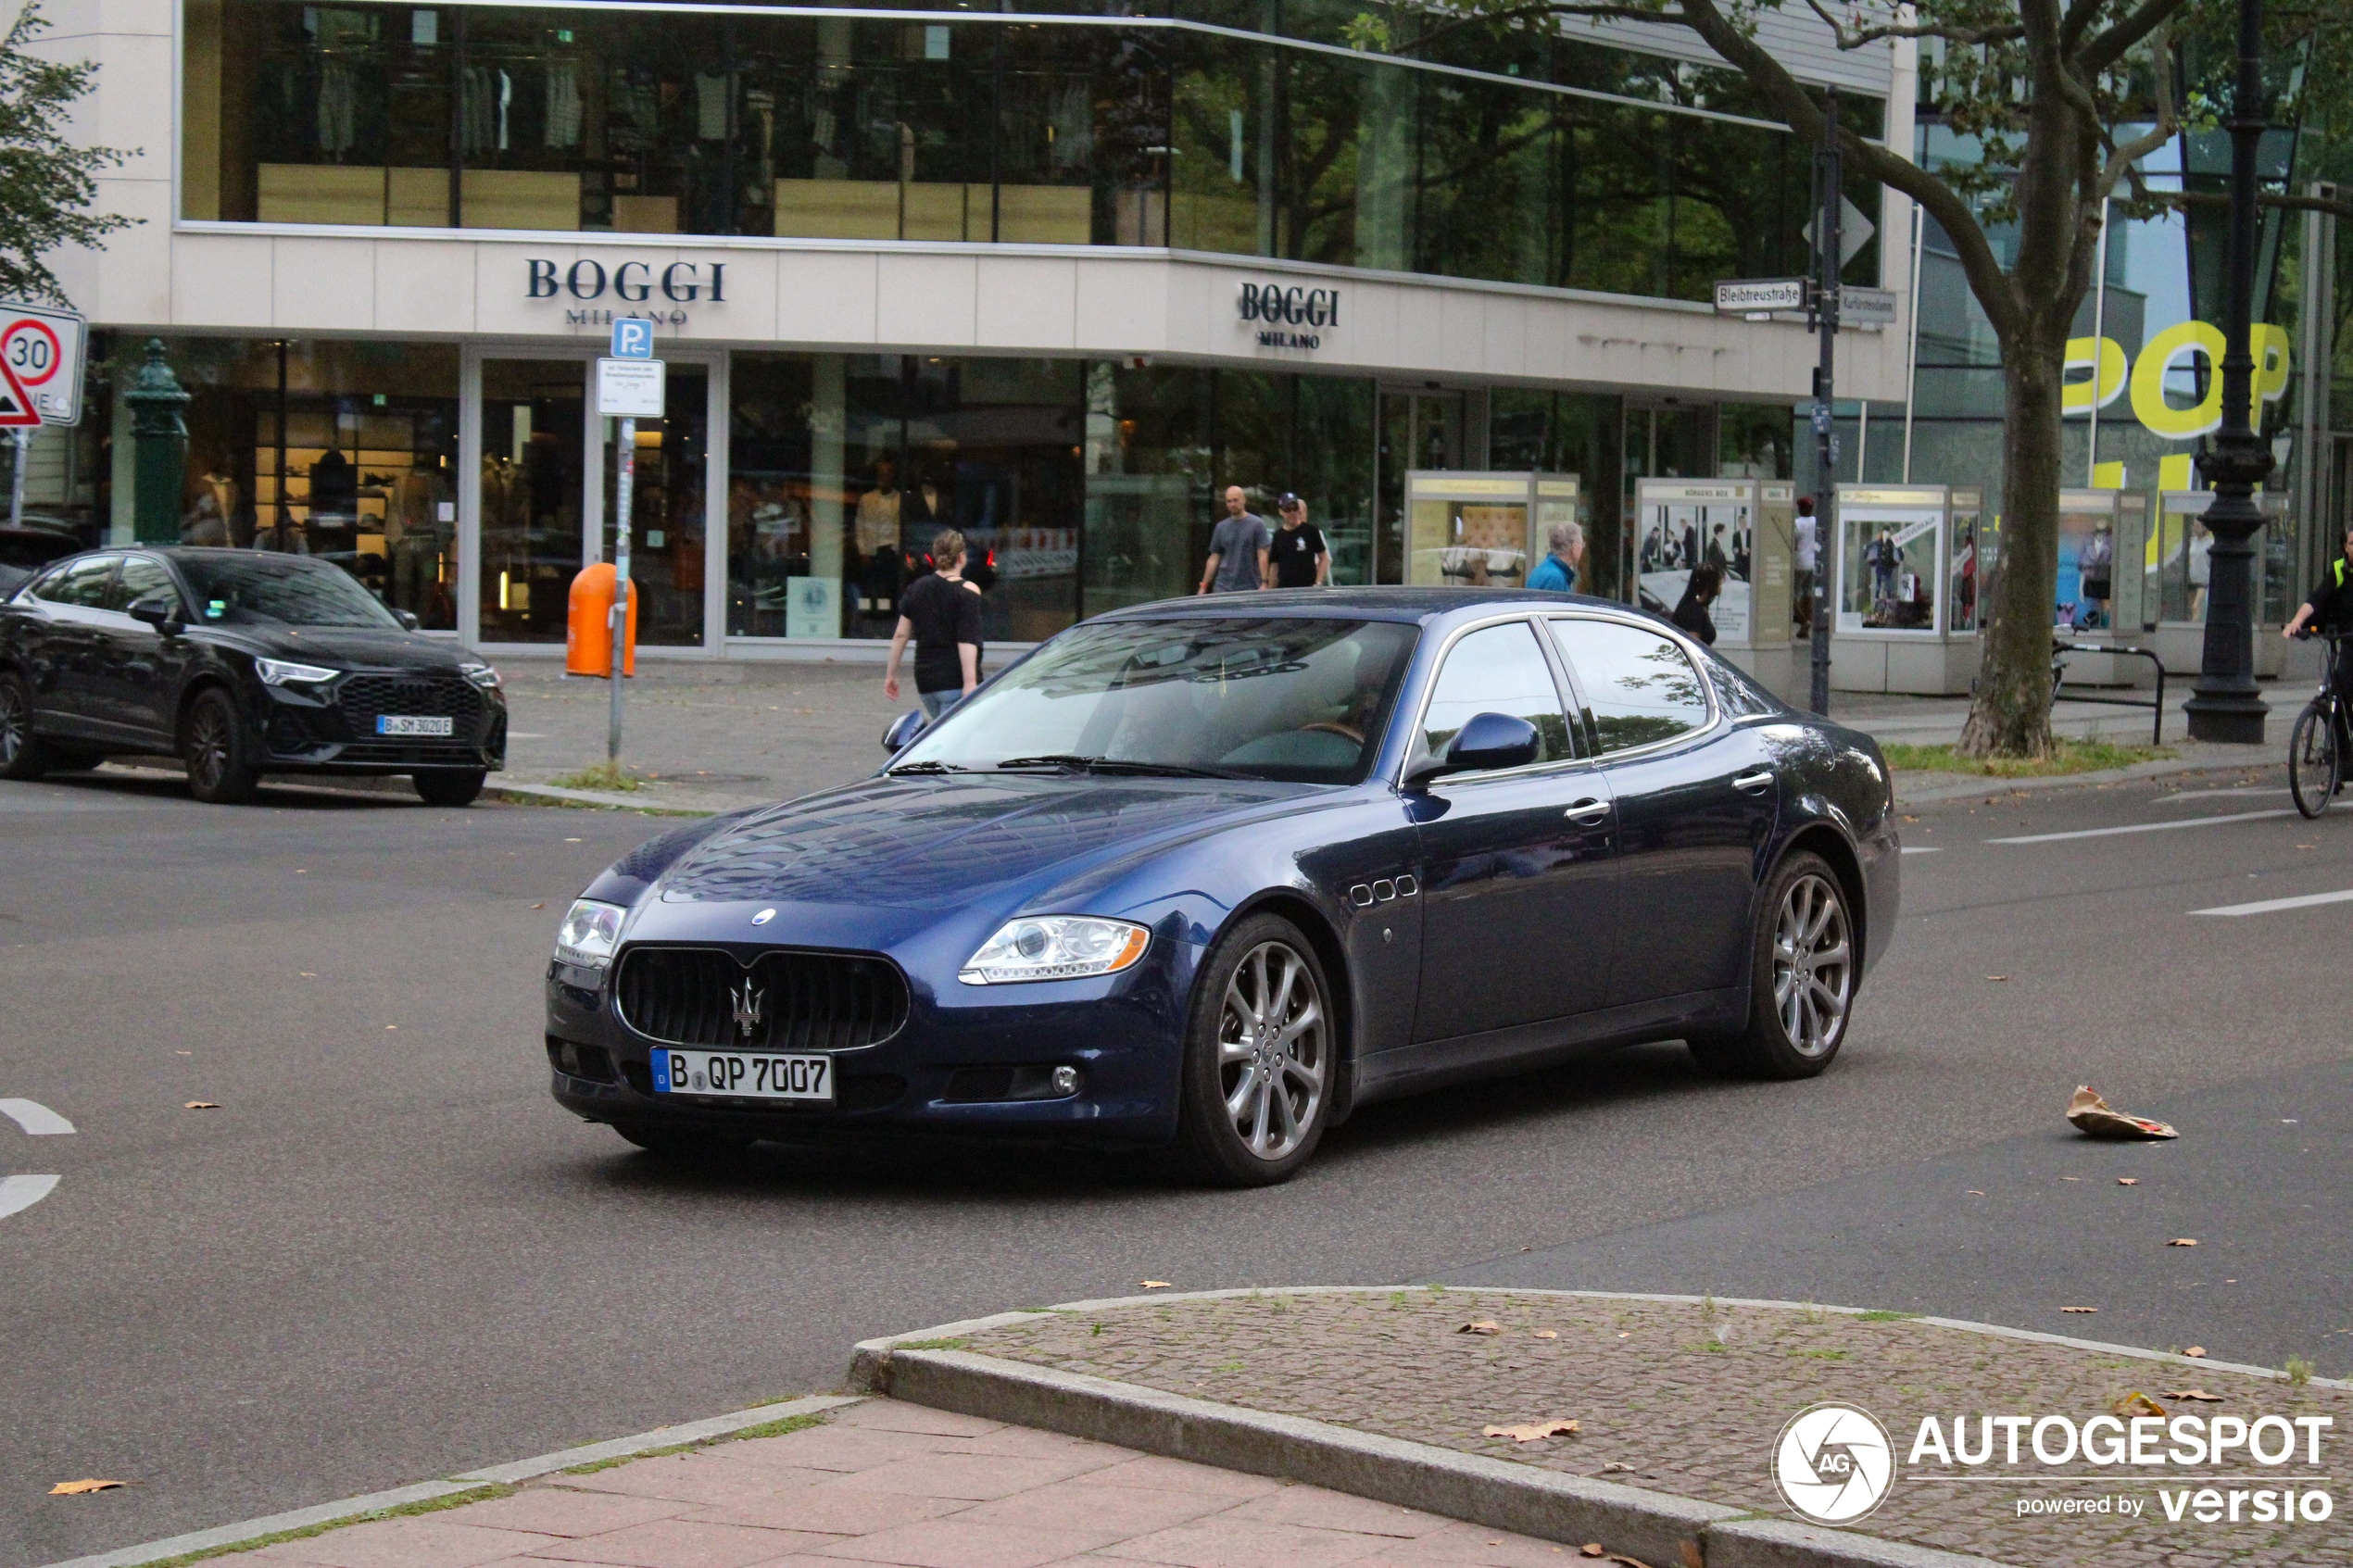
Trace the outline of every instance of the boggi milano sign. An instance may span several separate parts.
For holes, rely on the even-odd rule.
[[[703,300],[723,304],[726,263],[677,261],[659,265],[632,259],[609,268],[597,259],[581,258],[565,267],[551,259],[527,258],[527,297],[535,300],[565,298],[580,304],[566,309],[567,325],[610,325],[616,312],[615,305],[598,306],[600,301],[617,302],[618,315],[641,318],[682,327],[688,320],[686,310],[653,303],[657,297],[674,307]]]
[[[1242,325],[1257,327],[1255,340],[1257,346],[1313,350],[1321,347],[1321,329],[1339,326],[1340,291],[1337,288],[1315,288],[1244,282],[1238,288],[1238,317]]]

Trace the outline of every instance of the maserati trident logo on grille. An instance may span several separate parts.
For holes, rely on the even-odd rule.
[[[763,908],[753,915],[749,922],[756,926],[763,926],[774,918],[776,910],[773,908]]]
[[[747,976],[739,986],[729,989],[733,1019],[741,1035],[748,1037],[753,1034],[761,1018],[761,1005],[765,996]]]

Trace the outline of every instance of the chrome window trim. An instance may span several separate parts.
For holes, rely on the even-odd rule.
[[[1605,766],[1623,760],[1659,755],[1712,734],[1726,720],[1694,643],[1678,627],[1642,616],[1591,611],[1548,614],[1541,617],[1546,622],[1595,621],[1617,624],[1658,635],[1676,645],[1692,667],[1709,715],[1705,723],[1685,734],[1617,751],[1600,751],[1597,725],[1590,734],[1597,748],[1593,761]],[[1554,642],[1554,650],[1578,684],[1579,700],[1587,700],[1572,660]],[[1583,711],[1589,723],[1592,716],[1589,706]],[[1552,637],[1548,624],[1545,636]]]
[[[1407,750],[1390,783],[1393,788],[1402,790],[1405,775],[1423,748],[1424,722],[1435,692],[1436,681],[1457,643],[1473,633],[1516,621],[1526,625],[1540,640],[1539,654],[1545,653],[1540,642],[1546,634],[1536,623],[1539,615],[1529,609],[1503,612],[1463,625],[1448,634],[1437,652],[1431,679],[1422,693],[1410,727]],[[1450,780],[1466,783],[1529,775],[1542,771],[1591,766],[1599,759],[1581,755],[1570,758],[1541,760],[1516,768],[1454,774],[1432,782],[1432,788]],[[1564,707],[1564,718],[1575,717]],[[1546,658],[1548,674],[1553,661]]]

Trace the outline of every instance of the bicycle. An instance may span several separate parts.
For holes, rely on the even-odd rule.
[[[2288,778],[2292,797],[2298,811],[2307,819],[2320,818],[2343,783],[2347,715],[2334,681],[2341,633],[2309,630],[2296,633],[2299,642],[2320,634],[2328,644],[2320,687],[2299,713],[2291,734],[2288,761]]]

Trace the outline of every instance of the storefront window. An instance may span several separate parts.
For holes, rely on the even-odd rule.
[[[665,419],[635,420],[631,572],[640,596],[638,640],[646,646],[698,646],[703,642],[706,543],[704,480],[708,443],[708,373],[701,366],[672,362],[665,374]],[[603,558],[613,559],[622,420],[603,420]]]
[[[481,366],[483,447],[479,508],[482,568],[479,588],[480,637],[486,642],[563,642],[566,634],[570,583],[585,564],[582,546],[585,439],[585,376],[589,369],[579,360],[484,359]]]
[[[1930,508],[1867,508],[1842,504],[1839,521],[1839,632],[1880,630],[1931,632],[1936,631],[1937,528],[1943,513]]]
[[[1164,246],[1678,298],[1704,298],[1714,279],[1802,270],[1811,153],[1779,126],[1678,114],[1668,104],[1566,94],[1498,56],[1471,75],[1137,20],[1117,26],[701,10],[184,0],[182,217],[251,222],[1026,244]],[[1581,82],[1591,65],[1567,49],[1539,70],[1563,85]],[[1857,130],[1877,133],[1878,103],[1850,105]],[[1866,246],[1849,276],[1877,278],[1877,250]],[[1858,180],[1852,198],[1871,211],[1877,188]]]
[[[414,613],[427,630],[456,629],[458,350],[447,345],[190,338],[165,340],[165,360],[191,400],[182,412],[189,435],[178,507],[179,543],[280,550],[324,557],[348,571],[388,606]],[[129,406],[112,399],[111,536],[120,543],[132,538],[136,510]],[[144,355],[144,336],[115,336],[102,384],[131,386]]]

